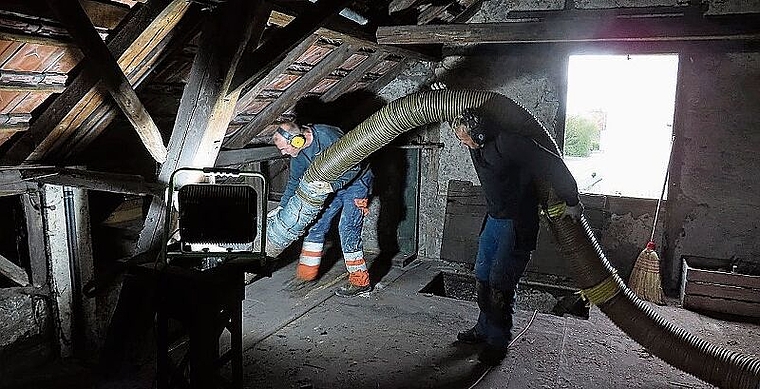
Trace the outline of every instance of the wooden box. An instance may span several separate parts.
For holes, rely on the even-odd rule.
[[[760,276],[743,274],[731,271],[729,261],[710,258],[684,256],[682,260],[683,264],[681,286],[681,303],[684,308],[691,310],[712,312],[756,318],[760,318]]]

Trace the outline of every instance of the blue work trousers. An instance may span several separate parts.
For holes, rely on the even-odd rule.
[[[361,236],[364,216],[366,211],[367,201],[370,191],[373,177],[371,173],[366,173],[348,186],[337,191],[332,199],[328,199],[329,203],[317,220],[309,229],[304,242],[324,243],[332,221],[335,216],[340,213],[338,228],[343,253],[353,253],[363,251],[363,245]]]
[[[478,302],[481,309],[476,327],[478,332],[486,336],[486,342],[492,346],[505,349],[511,339],[512,319],[515,294],[518,282],[524,271],[530,258],[530,251],[516,249],[515,225],[513,219],[497,219],[488,215],[483,230],[480,235],[478,251],[475,267],[475,277],[482,287],[478,288]]]

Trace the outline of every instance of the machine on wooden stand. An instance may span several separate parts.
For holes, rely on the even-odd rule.
[[[157,370],[157,388],[242,388],[242,302],[244,298],[245,274],[252,273],[259,277],[272,275],[272,259],[266,256],[266,207],[268,195],[268,183],[261,173],[233,169],[179,168],[170,177],[165,218],[167,238],[162,254],[152,270],[158,281],[158,305],[156,318]],[[183,185],[179,182],[192,182]]]

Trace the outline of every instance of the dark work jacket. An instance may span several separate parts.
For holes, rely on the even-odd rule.
[[[488,215],[498,219],[512,219],[515,225],[516,241],[516,249],[535,250],[538,231],[538,198],[533,179],[544,178],[550,182],[558,196],[569,205],[575,205],[579,202],[576,182],[561,159],[529,138],[509,132],[503,131],[486,141],[483,147],[469,150],[486,198]]]

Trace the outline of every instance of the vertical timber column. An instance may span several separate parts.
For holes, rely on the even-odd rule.
[[[61,357],[68,357],[73,355],[74,297],[67,234],[63,187],[55,185],[44,185],[43,193],[44,215],[44,224],[46,244],[49,249],[49,260],[51,272],[50,286],[52,295],[56,297],[54,309]]]
[[[227,93],[239,61],[250,39],[259,39],[270,13],[270,7],[259,0],[231,0],[218,6],[203,28],[199,49],[194,60],[181,100],[176,121],[169,143],[167,159],[160,169],[158,182],[168,184],[171,175],[178,167],[200,167],[213,166],[240,93]],[[164,202],[160,199],[153,199],[135,250],[135,254],[149,251],[157,254],[164,242],[163,225],[166,211]]]
[[[72,262],[77,265],[74,270],[79,281],[74,287],[75,294],[74,298],[80,309],[76,312],[78,326],[75,330],[82,334],[83,344],[77,346],[88,355],[94,355],[99,348],[98,339],[100,339],[101,325],[97,322],[96,309],[96,299],[85,298],[82,292],[82,285],[93,278],[94,272],[94,261],[92,251],[92,243],[88,191],[80,188],[66,188],[71,195],[71,208],[66,211],[73,213],[67,219],[75,223],[68,229],[76,232],[72,243],[76,245],[73,251],[77,254]],[[102,325],[104,330],[108,323]]]
[[[48,264],[46,252],[46,244],[42,212],[43,208],[41,193],[36,191],[26,193],[21,196],[26,223],[31,272],[31,277],[32,285],[36,287],[41,287],[47,285],[48,281]]]

